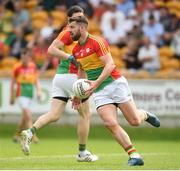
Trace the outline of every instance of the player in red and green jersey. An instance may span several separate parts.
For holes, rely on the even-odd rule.
[[[77,63],[72,55],[72,50],[75,43],[72,39],[68,30],[65,28],[52,43],[49,48],[48,51],[51,56],[59,57],[61,58],[61,62],[58,67],[57,72],[53,80],[52,95],[52,102],[50,111],[39,117],[35,123],[34,123],[32,128],[28,130],[22,132],[23,138],[22,149],[27,156],[29,153],[29,142],[33,134],[39,129],[51,122],[56,121],[61,117],[64,112],[66,105],[68,101],[73,95],[72,87],[73,83],[77,80],[77,69],[75,65],[73,65]],[[85,162],[89,162],[98,160],[98,157],[90,152],[86,149],[86,145],[89,133],[90,117],[91,114],[89,109],[89,105],[88,101],[85,101],[82,106],[78,111],[80,115],[80,119],[77,132],[79,137],[79,152],[77,156],[77,161]],[[68,17],[83,15],[83,9],[78,6],[72,6],[68,11]]]
[[[136,150],[131,141],[128,135],[123,128],[119,125],[117,117],[117,107],[121,110],[126,119],[131,125],[136,126],[140,125],[145,120],[155,127],[159,127],[160,123],[159,119],[153,114],[137,108],[133,100],[131,92],[127,81],[116,68],[110,53],[109,47],[107,43],[103,38],[91,35],[87,32],[88,20],[83,16],[76,17],[69,18],[69,25],[68,25],[71,36],[74,41],[78,41],[73,50],[73,54],[76,59],[80,64],[79,71],[79,78],[85,72],[87,75],[90,84],[90,88],[86,93],[92,94],[96,107],[98,113],[101,117],[106,127],[109,129],[113,136],[129,155],[128,165],[132,166],[139,165],[143,165],[144,163],[143,159]]]
[[[21,51],[21,60],[19,63],[15,64],[13,71],[13,75],[11,84],[11,88],[10,103],[14,105],[15,100],[14,95],[15,85],[16,83],[16,98],[19,105],[22,110],[23,113],[22,118],[19,124],[16,134],[13,139],[17,143],[20,139],[20,134],[22,130],[28,128],[32,127],[31,110],[31,105],[33,97],[34,91],[34,87],[36,87],[37,96],[39,99],[40,95],[40,88],[36,66],[32,61],[31,63],[31,53],[29,50],[25,49]],[[36,136],[34,136],[33,139],[36,143],[38,139]]]

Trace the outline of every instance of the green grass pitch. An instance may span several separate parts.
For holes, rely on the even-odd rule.
[[[39,144],[31,144],[31,154],[28,156],[24,156],[22,152],[19,144],[15,144],[10,140],[15,130],[15,125],[0,125],[0,169],[39,169],[77,170],[151,170],[170,170],[168,169],[176,170],[180,169],[180,128],[169,129],[161,128],[156,129],[151,127],[141,128],[128,127],[126,129],[137,149],[142,155],[144,157],[145,165],[141,166],[131,167],[127,166],[128,155],[123,150],[112,138],[109,132],[102,126],[93,126],[92,125],[88,143],[88,149],[99,156],[99,160],[97,162],[89,163],[82,163],[76,162],[75,157],[77,153],[78,144],[75,127],[65,126],[59,126],[51,125],[46,127],[39,131],[38,135],[40,138]]]

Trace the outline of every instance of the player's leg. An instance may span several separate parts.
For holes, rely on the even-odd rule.
[[[148,112],[144,110],[140,109],[137,108],[134,102],[133,98],[131,94],[131,91],[128,84],[127,80],[123,77],[117,80],[117,86],[115,90],[116,94],[116,96],[114,99],[114,101],[118,103],[120,109],[124,115],[126,119],[131,125],[136,126],[140,125],[142,122],[146,121],[152,125],[156,127],[159,127],[160,125],[160,121],[156,115]]]
[[[142,110],[138,110],[133,100],[134,99],[131,99],[126,102],[119,104],[118,106],[122,112],[126,119],[129,123],[130,125],[134,126],[138,126],[146,120],[147,116],[147,114]]]
[[[26,108],[24,108],[23,111],[23,115],[26,127],[27,128],[31,128],[32,126],[32,118],[30,109]]]
[[[65,101],[53,98],[51,103],[51,107],[49,112],[46,113],[39,117],[30,129],[22,131],[22,149],[25,155],[29,155],[30,150],[29,147],[29,143],[30,143],[33,136],[37,130],[50,123],[53,122],[57,121],[64,112],[65,107],[67,102]]]
[[[133,166],[136,165],[143,165],[144,163],[143,159],[142,158],[136,150],[134,146],[133,146],[131,141],[128,135],[124,129],[119,125],[117,117],[117,109],[115,105],[111,104],[107,104],[107,105],[100,106],[97,110],[104,123],[104,124],[110,131],[113,136],[116,140],[124,149],[128,154],[130,158],[128,162],[128,164]]]
[[[30,128],[32,125],[32,121],[30,107],[32,99],[27,97],[20,96],[17,100],[20,107],[22,111],[22,117],[18,126],[15,136],[13,137],[13,141],[15,142],[19,142],[20,140],[20,135],[21,131],[27,128]]]
[[[138,126],[145,121],[146,121],[152,125],[156,127],[159,127],[160,125],[160,121],[157,117],[157,116],[146,111],[141,109],[137,109],[136,105],[135,104],[133,99],[130,99],[129,101],[122,103],[118,105],[119,107],[126,119],[129,123],[130,125],[134,126]]]
[[[49,112],[45,113],[45,114],[40,116],[33,125],[35,128],[37,130],[50,123],[53,122],[57,121],[61,117],[64,112],[65,108],[67,102],[59,99],[53,98],[52,97],[51,107]]]
[[[30,128],[32,128],[33,123],[32,122],[32,118],[31,113],[32,113],[30,109],[29,110],[30,103],[29,106],[23,109],[23,115],[25,119],[24,122],[25,120],[25,125],[26,125],[24,129],[25,129]],[[34,143],[38,143],[39,142],[39,138],[35,135],[37,134],[33,134],[32,140]],[[21,130],[22,132],[23,130],[23,129]]]
[[[86,101],[82,103],[80,108],[78,109],[79,117],[79,122],[77,130],[78,135],[79,139],[79,143],[82,144],[86,144],[87,142],[88,137],[89,133],[90,121],[91,114],[89,108],[89,103],[90,102]]]
[[[15,135],[13,137],[13,142],[17,143],[20,142],[20,137],[21,131],[25,129],[26,128],[25,119],[24,115],[22,115],[21,119],[18,125]]]
[[[76,160],[82,162],[80,161],[90,162],[98,160],[98,157],[87,150],[86,147],[87,142],[89,133],[90,121],[91,113],[89,107],[89,101],[87,100],[83,102],[81,106],[78,110],[80,118],[79,119],[78,127],[77,131],[79,140],[79,155],[78,153]]]

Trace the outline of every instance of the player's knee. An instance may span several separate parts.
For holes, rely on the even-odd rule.
[[[107,121],[109,122],[104,122],[105,127],[111,131],[112,132],[114,132],[116,128],[117,128],[119,124],[117,122],[111,121]]]
[[[60,117],[59,112],[54,110],[55,111],[50,111],[48,114],[51,119],[50,118],[51,122],[57,122],[55,121],[59,120]]]
[[[135,118],[130,118],[132,119],[128,121],[130,125],[135,126],[139,126],[141,123],[141,119],[138,117],[133,117]]]

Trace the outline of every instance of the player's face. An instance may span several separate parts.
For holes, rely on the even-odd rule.
[[[30,58],[29,53],[22,53],[21,58],[22,63],[25,65],[26,65],[30,62]]]
[[[73,40],[74,41],[78,41],[81,36],[80,27],[78,24],[75,23],[77,22],[73,22],[69,24],[69,31]]]

